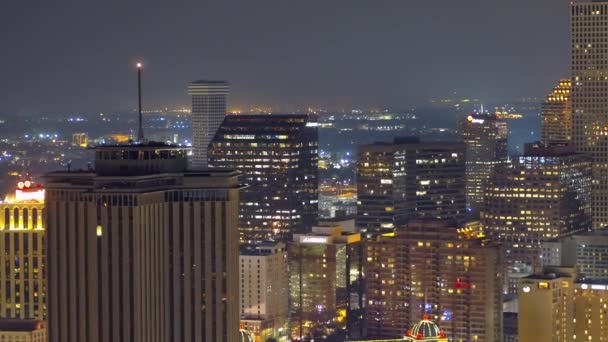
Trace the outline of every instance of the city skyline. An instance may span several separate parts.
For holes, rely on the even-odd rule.
[[[0,34],[5,48],[0,60],[0,91],[1,113],[58,112],[135,108],[134,86],[128,71],[136,60],[143,59],[148,69],[144,76],[144,104],[149,107],[186,104],[188,99],[183,87],[197,78],[226,79],[233,84],[233,102],[243,106],[258,104],[336,106],[405,106],[456,92],[465,95],[474,95],[487,100],[544,95],[557,80],[568,75],[569,49],[567,39],[568,1],[539,0],[533,5],[517,0],[495,6],[481,0],[449,1],[439,0],[425,3],[344,1],[287,5],[274,1],[264,3],[226,2],[178,7],[151,2],[122,4],[112,3],[89,7],[78,5],[65,8],[43,3],[32,9],[23,4],[5,3],[0,13]]]
[[[608,0],[546,0],[491,3],[485,0],[406,2],[339,0],[296,3],[275,1],[165,4],[158,0],[121,3],[110,1],[100,5],[0,5],[0,151],[0,193],[8,193],[0,207],[0,341],[47,342],[157,342],[166,341],[227,342],[464,341],[486,342],[605,341],[608,336],[608,86]]]

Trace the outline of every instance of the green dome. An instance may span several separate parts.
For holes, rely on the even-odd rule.
[[[442,339],[442,340],[446,338],[445,333],[441,331],[439,327],[425,315],[422,320],[414,325],[410,331],[409,329],[407,336],[415,339],[428,340],[438,339]]]

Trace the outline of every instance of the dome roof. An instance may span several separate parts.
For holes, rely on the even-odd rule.
[[[438,325],[431,321],[427,315],[425,315],[422,320],[414,325],[410,331],[408,331],[408,336],[414,338],[421,340],[426,340],[435,338],[442,339],[446,337],[445,333],[442,332]]]
[[[239,338],[239,342],[255,342],[255,339],[253,334],[246,330],[241,329],[240,331]]]

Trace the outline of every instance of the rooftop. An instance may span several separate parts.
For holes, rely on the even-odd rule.
[[[30,320],[4,319],[0,319],[0,331],[29,332],[44,329],[46,328],[46,321]]]

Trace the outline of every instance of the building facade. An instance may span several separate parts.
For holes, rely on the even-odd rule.
[[[502,341],[502,254],[499,246],[489,243],[476,231],[469,228],[454,226],[444,220],[421,219],[411,221],[405,228],[379,236],[368,242],[366,247],[365,264],[367,288],[366,292],[367,332],[369,338],[398,338],[403,336],[403,326],[412,326],[422,315],[427,315],[433,320],[439,322],[445,334],[455,341]]]
[[[543,266],[548,266],[569,265],[575,267],[579,280],[590,282],[608,283],[608,233],[601,231],[597,231],[589,233],[574,235],[546,242],[542,244],[542,254]]]
[[[240,306],[241,328],[248,330],[261,340],[265,341],[270,338],[278,338],[288,335],[289,311],[289,273],[286,247],[284,243],[266,242],[252,250],[242,251],[240,257]]]
[[[466,147],[466,190],[467,206],[478,216],[484,201],[485,190],[496,167],[506,162],[508,156],[507,149],[508,129],[507,122],[503,120],[499,120],[496,115],[482,114],[472,114],[459,122],[459,130],[460,136]]]
[[[509,271],[508,278],[514,278],[506,286],[507,291],[514,293],[518,278],[533,273],[535,268],[540,267],[541,245],[545,241],[586,231],[591,229],[591,196],[592,178],[591,161],[587,156],[574,152],[572,147],[564,146],[551,146],[547,147],[537,144],[528,144],[524,156],[518,158],[508,165],[497,170],[487,189],[485,208],[480,217],[489,238],[504,244]],[[521,270],[527,270],[523,275]]]
[[[76,133],[72,134],[72,145],[82,147],[87,147],[89,143],[88,134],[86,133]]]
[[[248,187],[241,192],[240,215],[239,227],[241,244],[256,244],[266,240],[289,242],[293,233],[304,231],[316,222],[318,214],[318,137],[316,126],[304,115],[229,115],[224,120],[210,146],[209,155],[209,169],[236,169],[243,174],[242,180]]]
[[[14,319],[0,319],[0,342],[47,342],[47,326],[45,321]]]
[[[574,279],[573,270],[558,268],[554,269],[546,269],[544,273],[536,274],[520,279],[518,286],[519,311],[518,316],[518,342],[532,342],[545,341],[549,342],[568,341],[573,341],[574,331]]]
[[[518,287],[519,309],[519,342],[546,341],[606,341],[608,337],[608,322],[605,317],[608,312],[608,282],[590,281],[581,279],[573,267],[546,266],[541,273],[526,277],[521,279]]]
[[[307,337],[317,338],[327,332],[348,331],[351,336],[361,336],[362,332],[363,284],[361,235],[357,233],[344,232],[343,227],[337,225],[313,226],[312,232],[304,234],[295,234],[289,249],[290,270],[291,323],[291,335],[293,339],[301,339]]]
[[[466,218],[465,177],[465,145],[460,143],[420,143],[417,138],[400,138],[391,143],[379,143],[361,146],[358,153],[357,184],[358,204],[356,222],[357,227],[363,234],[374,235],[389,232],[407,223],[410,218],[421,217],[443,219],[452,219],[462,224]]]
[[[605,75],[608,71],[608,62],[605,56],[605,37],[608,32],[608,1],[571,1],[571,67],[572,89],[573,131],[573,142],[579,152],[588,153],[593,157],[593,172],[594,184],[592,196],[593,200],[593,229],[600,229],[608,226],[608,117],[608,100],[608,79]]]
[[[95,153],[95,171],[55,172],[46,175],[46,211],[48,279],[49,342],[95,342],[216,341],[237,342],[239,328],[238,237],[238,193],[241,187],[236,172],[220,171],[211,172],[187,171],[186,151],[177,147],[160,143],[96,147]]]
[[[41,320],[46,319],[46,271],[44,211],[44,190],[41,186],[30,181],[19,182],[14,194],[10,194],[0,204],[0,266],[0,317],[8,319]]]
[[[190,83],[188,87],[188,93],[192,99],[191,123],[192,125],[192,167],[195,169],[203,169],[207,168],[207,156],[208,146],[222,122],[226,114],[227,100],[230,90],[230,86],[227,82],[221,81],[198,80]]]
[[[572,113],[571,92],[572,82],[568,79],[561,79],[559,83],[546,98],[542,105],[541,117],[542,119],[542,142],[545,145],[560,144],[569,144],[572,139],[572,128],[573,124]]]

